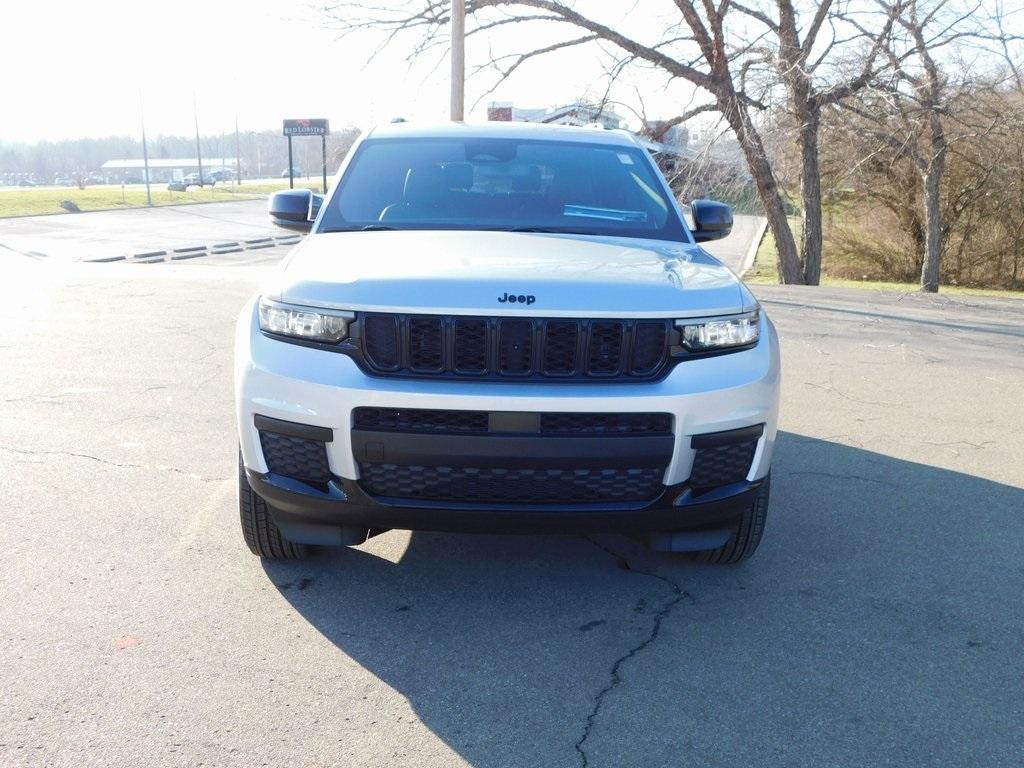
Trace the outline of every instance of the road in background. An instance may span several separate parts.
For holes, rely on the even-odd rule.
[[[499,537],[388,532],[355,549],[322,553],[304,563],[260,563],[242,545],[235,498],[236,455],[231,354],[236,313],[266,270],[250,261],[280,256],[259,251],[172,264],[57,265],[24,259],[8,274],[0,318],[0,478],[4,520],[0,535],[0,650],[5,666],[0,763],[5,766],[161,765],[416,766],[428,768],[748,766],[799,768],[834,766],[1018,766],[1024,750],[1022,656],[1024,652],[1024,446],[1024,303],[816,288],[755,287],[781,334],[785,370],[781,422],[766,537],[755,559],[740,567],[713,568],[647,552],[625,537]]]
[[[755,238],[759,239],[762,232],[764,217],[740,214],[735,214],[734,219],[734,224],[731,234],[722,240],[712,241],[702,244],[703,247],[733,271],[739,274],[743,271],[744,261],[752,247],[756,247]]]

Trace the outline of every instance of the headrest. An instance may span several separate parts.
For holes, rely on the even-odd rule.
[[[517,175],[512,177],[512,189],[516,192],[539,192],[541,187],[542,179],[541,171],[539,166],[529,166],[525,175]]]
[[[452,162],[443,164],[444,180],[445,188],[449,190],[469,190],[474,185],[474,171],[473,167],[470,163],[462,162]]]
[[[445,189],[445,181],[443,169],[438,165],[429,165],[416,168],[410,168],[406,175],[403,193],[403,199],[407,202],[427,203],[436,200]]]

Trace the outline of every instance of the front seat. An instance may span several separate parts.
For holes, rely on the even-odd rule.
[[[379,221],[400,221],[432,218],[441,210],[441,203],[447,191],[445,173],[442,166],[435,164],[408,169],[404,182],[402,201],[388,206],[381,211]]]

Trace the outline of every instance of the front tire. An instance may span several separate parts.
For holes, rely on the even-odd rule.
[[[749,508],[744,512],[733,534],[725,544],[717,549],[694,552],[691,556],[695,561],[712,564],[737,564],[750,558],[758,548],[764,531],[770,494],[770,474],[765,478]]]
[[[238,500],[241,526],[244,539],[252,553],[262,558],[271,559],[299,559],[305,557],[309,552],[308,546],[289,541],[282,534],[270,515],[268,505],[251,487],[248,481],[241,455],[239,454]]]

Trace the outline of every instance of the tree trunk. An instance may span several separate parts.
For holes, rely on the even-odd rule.
[[[925,256],[921,276],[921,291],[937,293],[939,289],[942,249],[941,185],[945,167],[947,144],[943,126],[940,117],[935,111],[930,116],[931,142],[931,158],[924,170],[925,236]]]
[[[813,107],[803,116],[798,140],[801,154],[801,189],[803,213],[802,218],[803,227],[800,258],[804,282],[809,285],[816,285],[820,283],[823,240],[822,227],[822,200],[818,145],[820,124],[820,113]]]
[[[942,244],[941,231],[940,184],[941,174],[937,167],[937,162],[933,162],[924,175],[925,220],[925,254],[921,275],[921,291],[938,293],[941,261],[941,248]]]
[[[738,99],[734,95],[719,98],[720,109],[734,131],[746,158],[749,169],[754,179],[771,230],[775,239],[777,254],[777,269],[780,282],[784,284],[803,284],[804,280],[796,244],[788,219],[776,177],[760,137],[744,107],[738,106]]]

